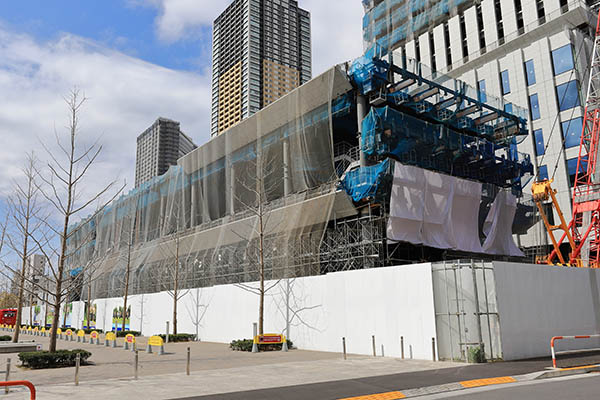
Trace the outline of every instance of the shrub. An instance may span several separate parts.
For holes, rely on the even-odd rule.
[[[86,333],[84,334],[89,334],[93,331],[95,331],[99,333],[103,333],[103,330],[99,329],[93,329],[83,328],[82,330]]]
[[[85,365],[87,360],[92,354],[86,350],[77,349],[73,350],[60,350],[52,353],[47,351],[25,352],[19,353],[18,356],[23,366],[34,369],[57,368],[74,366],[76,361],[76,355],[80,353],[80,360],[82,365]]]
[[[253,345],[253,339],[243,339],[241,340],[235,340],[230,343],[230,348],[235,351],[242,351],[251,352]],[[280,351],[282,348],[282,344],[258,344],[259,351]],[[293,342],[287,339],[288,349],[293,349]]]
[[[129,334],[131,334],[136,337],[141,336],[141,332],[137,331],[129,331],[125,330],[127,331],[117,331],[116,334],[117,337],[124,337],[128,335]]]
[[[12,339],[12,337],[7,335],[2,335],[4,336],[0,336],[0,341],[11,341]]]
[[[192,334],[182,333],[180,334],[169,334],[169,342],[189,342],[194,340],[196,335]],[[162,338],[164,342],[165,340],[166,342],[166,335],[164,334],[159,334],[158,336]]]
[[[468,353],[468,359],[469,363],[484,363],[486,362],[485,353],[483,346],[477,346],[469,348]]]

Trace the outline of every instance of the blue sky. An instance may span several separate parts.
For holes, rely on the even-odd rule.
[[[66,111],[62,97],[75,87],[80,88],[89,99],[81,116],[83,136],[92,141],[100,136],[104,148],[98,168],[94,169],[89,184],[90,193],[112,179],[125,180],[130,188],[135,170],[136,138],[160,116],[180,121],[182,128],[199,146],[209,140],[209,127],[211,92],[211,43],[212,21],[227,7],[228,0],[21,0],[3,2],[0,11],[0,134],[3,144],[0,148],[0,198],[10,192],[11,180],[20,177],[26,149],[37,149],[39,158],[44,159],[41,143],[49,147],[55,146],[54,132],[63,133]],[[299,6],[311,12],[313,69],[314,77],[337,63],[345,62],[359,56],[362,51],[362,6],[360,0],[299,0]],[[337,21],[332,32],[331,20]]]
[[[211,29],[210,25],[197,26],[193,35],[188,35],[174,41],[161,40],[155,33],[155,22],[158,12],[157,8],[140,6],[126,0],[78,1],[69,0],[23,0],[3,2],[1,16],[11,29],[21,31],[41,40],[54,40],[62,33],[69,33],[94,40],[109,47],[146,61],[172,69],[195,71],[210,68]]]

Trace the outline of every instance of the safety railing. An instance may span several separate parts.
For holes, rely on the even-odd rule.
[[[556,368],[556,356],[557,352],[555,350],[555,341],[559,340],[568,339],[583,339],[600,338],[600,334],[596,334],[592,335],[588,335],[566,336],[558,336],[552,337],[550,345],[551,345],[551,352],[552,356],[553,368]]]
[[[30,393],[30,400],[35,400],[36,398],[36,391],[35,387],[31,382],[27,381],[3,381],[5,382],[0,382],[0,386],[2,387],[23,386],[27,387],[29,389]]]

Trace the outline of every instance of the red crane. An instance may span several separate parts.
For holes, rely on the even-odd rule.
[[[554,249],[543,262],[553,264],[556,257],[562,263],[574,266],[584,266],[594,268],[600,267],[600,172],[597,168],[600,139],[600,12],[597,23],[590,69],[590,73],[579,152],[572,199],[572,207],[573,213],[571,222],[567,225],[554,194],[557,193],[550,187],[551,181],[535,182],[532,187],[533,196],[553,243]],[[551,200],[561,220],[561,225],[551,225],[542,206],[542,202]],[[565,238],[568,239],[571,249],[567,262],[562,255],[559,248]],[[562,237],[556,242],[552,232],[556,230],[563,230]]]

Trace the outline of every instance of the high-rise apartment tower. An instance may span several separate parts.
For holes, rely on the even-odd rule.
[[[177,164],[177,160],[197,147],[190,138],[181,131],[179,122],[164,118],[159,118],[137,138],[136,166],[135,185],[137,187],[154,177],[162,175],[167,172],[170,166]]]
[[[479,95],[490,100],[494,96],[503,99],[504,107],[509,108],[514,104],[529,109],[529,122],[530,136],[518,145],[518,151],[531,154],[538,177],[554,179],[553,187],[558,190],[557,196],[563,212],[570,220],[571,210],[571,188],[575,178],[592,46],[597,15],[589,8],[593,1],[576,0],[363,0],[365,11],[363,36],[366,48],[377,42],[383,52],[393,56],[395,64],[421,65],[421,71],[429,70],[426,66],[478,88]],[[548,241],[542,223],[537,223],[535,228],[519,238],[522,246],[534,249]],[[529,193],[530,186],[526,186],[524,193]]]
[[[234,0],[214,22],[213,31],[213,67],[212,90],[211,136],[217,135],[242,120],[250,116],[300,85],[311,79],[311,44],[310,13],[299,8],[296,0]]]

